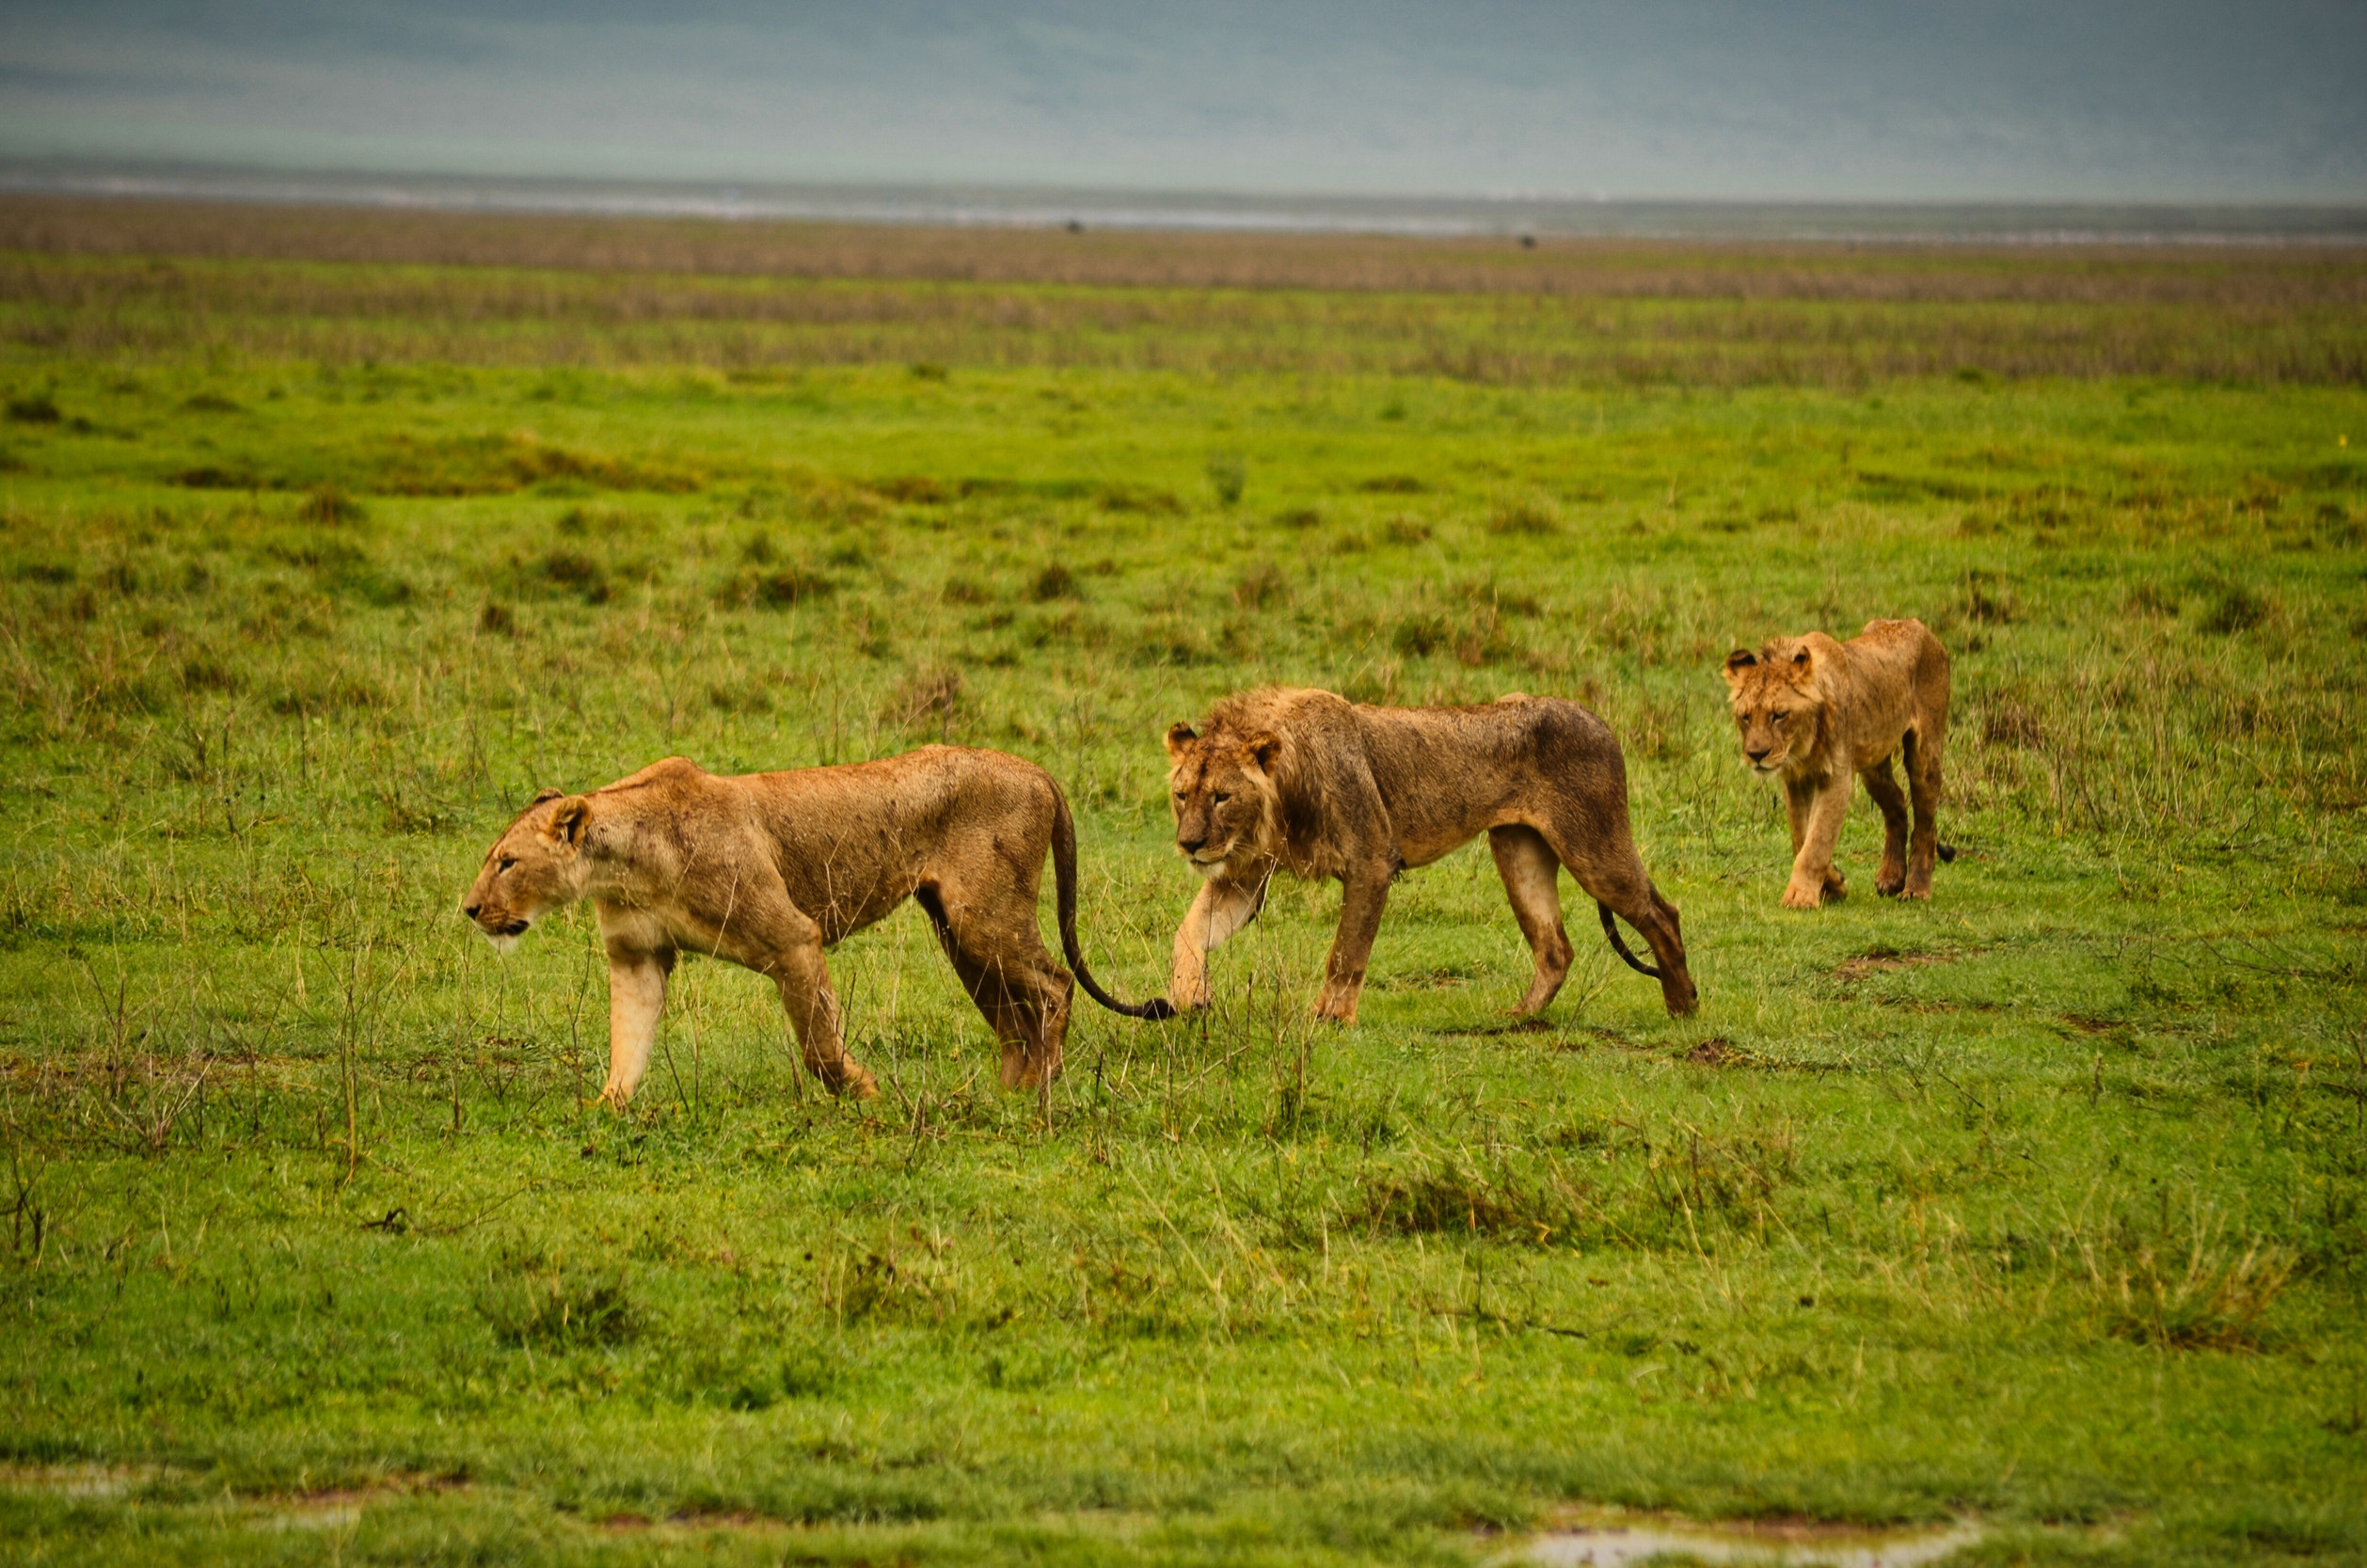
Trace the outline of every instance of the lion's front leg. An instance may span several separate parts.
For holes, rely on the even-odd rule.
[[[1836,899],[1844,895],[1845,882],[1833,862],[1841,827],[1846,818],[1851,792],[1851,775],[1845,773],[1819,781],[1806,805],[1800,846],[1794,866],[1781,901],[1787,909],[1816,910],[1827,895]]]
[[[1205,956],[1255,919],[1262,907],[1265,882],[1263,877],[1252,885],[1214,879],[1203,883],[1174,939],[1168,999],[1179,1010],[1205,1008],[1212,1003]]]
[[[1342,920],[1327,959],[1326,982],[1315,1005],[1315,1016],[1352,1025],[1356,1021],[1358,1002],[1385,906],[1394,863],[1390,861],[1377,861],[1351,870],[1343,879]]]
[[[675,958],[671,949],[639,950],[613,942],[610,943],[611,1035],[608,1074],[597,1102],[620,1110],[630,1101],[645,1073],[666,996],[668,974]]]
[[[794,942],[776,956],[772,972],[789,1022],[801,1045],[805,1065],[825,1086],[835,1092],[869,1100],[879,1095],[874,1077],[845,1050],[840,1009],[828,975],[819,932],[817,928],[809,941]]]

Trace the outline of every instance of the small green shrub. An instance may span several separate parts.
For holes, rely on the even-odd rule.
[[[333,486],[321,486],[308,493],[297,508],[296,515],[300,520],[321,526],[333,526],[361,522],[367,518],[367,511],[363,505]]]
[[[1246,459],[1238,451],[1223,451],[1209,454],[1204,466],[1205,474],[1213,494],[1220,505],[1230,507],[1238,504],[1245,493],[1247,475]]]
[[[2207,604],[2199,624],[2201,630],[2219,635],[2230,635],[2258,626],[2267,617],[2268,604],[2259,594],[2240,583],[2226,583],[2217,588]]]

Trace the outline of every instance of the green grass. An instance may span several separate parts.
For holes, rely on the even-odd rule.
[[[1823,388],[1484,383],[1311,366],[1227,375],[1161,369],[1139,321],[1125,366],[1009,366],[996,355],[751,370],[500,368],[501,353],[311,358],[21,330],[6,362],[0,806],[0,1544],[25,1560],[1475,1560],[1566,1503],[1863,1521],[1988,1520],[1979,1560],[2207,1563],[2367,1555],[2367,1039],[2359,995],[2366,903],[2367,398],[2356,387],[1949,377]],[[597,784],[670,752],[733,771],[864,758],[938,737],[1012,750],[1053,769],[1080,809],[1086,949],[1113,990],[1150,995],[1193,884],[1169,849],[1160,733],[1226,690],[1277,679],[1399,702],[1485,700],[1514,688],[1581,697],[1622,734],[1644,859],[1683,912],[1705,1008],[1682,1024],[1593,937],[1544,1027],[1505,1027],[1529,963],[1484,850],[1406,876],[1393,893],[1357,1029],[1308,1022],[1337,890],[1292,886],[1217,960],[1214,1016],[1155,1027],[1081,1010],[1051,1112],[993,1089],[993,1045],[911,911],[834,953],[853,1048],[888,1087],[860,1106],[801,1085],[768,987],[740,970],[691,960],[633,1114],[598,1112],[605,982],[589,918],[560,918],[502,960],[453,911],[487,841],[537,786]],[[1740,766],[1717,668],[1731,645],[1900,613],[1930,621],[1957,659],[1944,838],[1962,847],[1924,909],[1870,898],[1877,826],[1862,807],[1843,842],[1855,897],[1810,916],[1784,911],[1781,808]]]

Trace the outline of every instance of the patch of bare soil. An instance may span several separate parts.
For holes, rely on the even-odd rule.
[[[1617,1568],[1672,1558],[1714,1564],[1821,1565],[1825,1568],[1912,1568],[1942,1562],[1978,1542],[1985,1532],[1978,1523],[1962,1520],[1938,1527],[1876,1528],[1792,1518],[1703,1522],[1660,1516],[1624,1514],[1576,1521],[1542,1535],[1509,1560],[1563,1568]]]
[[[1835,976],[1847,984],[1860,981],[1875,974],[1933,965],[1952,963],[1971,955],[1963,952],[1904,952],[1885,947],[1879,947],[1846,960],[1835,970]]]
[[[1488,1037],[1552,1032],[1554,1025],[1545,1019],[1533,1017],[1483,1027],[1438,1030],[1434,1032],[1440,1037]]]

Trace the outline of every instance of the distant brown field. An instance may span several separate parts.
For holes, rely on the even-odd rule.
[[[1862,386],[1904,375],[2147,376],[2263,384],[2367,384],[2367,250],[2321,245],[1971,246],[1506,240],[911,227],[459,214],[18,197],[0,199],[0,333],[30,348],[139,357],[199,353],[346,361],[701,365],[730,371],[830,364],[1041,365],[1233,372],[1420,375],[1501,384]]]
[[[2367,305],[2367,249],[2313,245],[2022,246],[1541,239],[1532,249],[1508,239],[958,227],[478,214],[18,196],[0,198],[0,250],[752,276],[1187,288],[1500,293],[1617,297],[2207,304],[2282,309]]]

